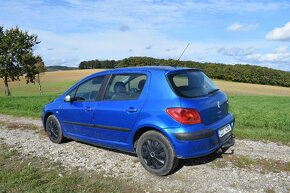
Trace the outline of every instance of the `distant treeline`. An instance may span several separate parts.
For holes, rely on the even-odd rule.
[[[109,68],[114,68],[134,66],[149,66],[153,65],[168,66],[178,66],[202,69],[210,78],[217,79],[240,82],[269,85],[279,86],[290,87],[290,72],[282,71],[269,68],[252,65],[242,65],[240,64],[230,65],[215,63],[205,63],[190,61],[178,61],[170,59],[159,59],[148,57],[130,57],[118,61],[112,60],[100,60],[82,61],[79,65],[80,69]]]
[[[92,60],[88,61],[84,61],[80,62],[79,67],[79,69],[91,69],[108,68],[114,68],[118,67],[116,65],[118,61],[112,60]]]
[[[73,67],[61,66],[55,65],[53,66],[46,66],[46,71],[59,71],[72,70],[79,69],[77,67]]]

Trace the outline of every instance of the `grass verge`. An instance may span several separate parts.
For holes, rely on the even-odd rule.
[[[32,124],[26,124],[10,122],[1,121],[0,119],[0,125],[4,126],[10,129],[22,129],[33,130],[38,131],[38,127],[36,125]]]
[[[248,157],[250,156],[238,155],[223,155],[223,157],[217,159],[212,162],[212,166],[215,168],[221,168],[219,169],[225,168],[230,165],[240,168],[253,170],[253,169],[257,170],[262,173],[267,173],[271,172],[278,173],[282,171],[290,172],[290,162],[284,162],[275,160],[267,159],[263,159],[259,158],[255,159]]]
[[[16,96],[4,97],[0,97],[0,113],[2,114],[6,114],[18,116],[23,116],[35,118],[40,118],[42,113],[42,110],[45,104],[49,103],[57,97],[57,95],[43,95],[41,96]]]
[[[21,156],[18,152],[9,150],[5,145],[0,143],[0,188],[1,192],[73,192],[140,192],[137,187],[133,187],[114,178],[105,178],[101,175],[91,172],[81,172],[77,170],[65,171],[59,164],[48,162],[50,161],[38,158],[30,158]]]

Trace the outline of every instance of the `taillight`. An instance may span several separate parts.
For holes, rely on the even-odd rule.
[[[198,124],[202,122],[199,112],[193,109],[187,108],[167,108],[166,111],[171,117],[180,123],[185,124]]]

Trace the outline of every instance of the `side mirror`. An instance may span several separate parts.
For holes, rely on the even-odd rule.
[[[68,96],[65,96],[64,101],[67,102],[72,102],[71,96],[70,95],[66,95]]]

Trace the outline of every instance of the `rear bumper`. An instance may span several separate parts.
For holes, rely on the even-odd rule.
[[[200,139],[212,137],[214,134],[214,130],[210,129],[205,129],[200,131],[186,132],[180,132],[174,133],[174,135],[178,140],[185,141],[197,140]]]
[[[185,126],[174,131],[169,129],[166,131],[169,135],[172,143],[174,147],[176,155],[179,158],[185,159],[190,158],[199,157],[207,155],[221,148],[225,150],[234,145],[235,141],[233,136],[232,131],[220,138],[218,135],[218,130],[229,124],[230,124],[233,130],[234,126],[235,119],[233,115],[229,113],[226,117],[210,125],[205,126],[203,124],[191,126]]]

